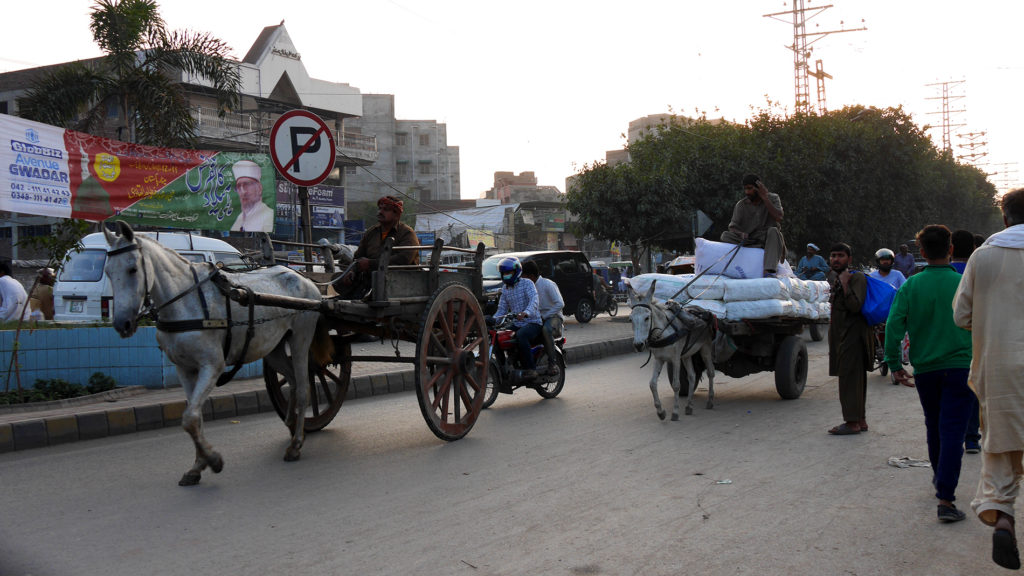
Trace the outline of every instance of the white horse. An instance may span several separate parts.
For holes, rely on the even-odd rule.
[[[315,284],[287,267],[272,267],[244,273],[224,273],[209,263],[192,263],[152,239],[136,234],[124,221],[117,221],[118,234],[103,228],[109,249],[105,271],[113,288],[112,324],[123,339],[135,334],[139,318],[148,311],[157,313],[157,340],[161,349],[175,366],[187,398],[187,406],[182,416],[182,426],[195,443],[196,461],[178,483],[183,486],[196,485],[207,466],[218,474],[223,468],[223,459],[204,438],[202,406],[227,365],[257,361],[263,357],[292,384],[286,423],[292,434],[284,457],[286,461],[298,460],[305,435],[304,420],[309,391],[309,350],[316,334],[317,344],[313,353],[323,365],[332,353],[330,339],[325,330],[317,331],[319,312],[312,310],[290,310],[257,306],[252,310],[255,330],[250,329],[248,308],[227,299],[221,288],[225,283],[257,292],[320,300],[321,296]]]
[[[697,308],[685,308],[670,300],[664,305],[653,298],[656,280],[651,283],[646,295],[640,296],[630,286],[628,290],[631,308],[630,318],[634,329],[633,344],[637,352],[649,349],[654,360],[653,375],[649,383],[658,417],[664,421],[666,413],[661,404],[657,387],[663,365],[669,364],[669,378],[674,394],[674,405],[671,419],[676,422],[679,418],[679,406],[681,366],[685,367],[689,385],[685,413],[690,416],[693,411],[693,396],[700,376],[700,368],[705,369],[709,379],[709,388],[706,409],[713,409],[714,391],[713,337],[711,321],[714,315]],[[695,372],[691,357],[695,360],[702,360],[703,365]],[[694,357],[699,351],[700,357]]]

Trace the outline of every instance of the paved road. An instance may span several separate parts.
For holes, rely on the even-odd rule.
[[[309,437],[299,463],[281,461],[288,435],[276,417],[264,413],[210,423],[207,434],[227,460],[223,474],[206,476],[197,488],[180,488],[175,483],[192,459],[190,443],[180,430],[169,429],[0,455],[0,575],[270,574],[565,575],[714,575],[979,575],[1004,573],[988,561],[989,531],[973,518],[951,526],[937,523],[928,468],[897,469],[886,464],[889,456],[925,457],[923,419],[914,391],[871,375],[868,394],[870,433],[834,438],[824,432],[840,418],[834,379],[828,378],[824,343],[810,344],[810,383],[800,400],[779,400],[770,372],[739,379],[719,377],[715,410],[703,409],[706,390],[698,390],[696,413],[677,422],[657,420],[647,385],[646,355],[622,355],[569,367],[566,387],[559,399],[543,400],[529,390],[501,396],[464,440],[442,444],[424,426],[410,392],[352,401],[326,430]],[[959,493],[961,506],[969,500],[978,477],[979,458],[966,455]],[[671,397],[663,381],[662,399]]]

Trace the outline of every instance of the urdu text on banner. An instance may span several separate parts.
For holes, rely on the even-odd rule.
[[[133,224],[186,229],[219,230],[272,231],[276,199],[274,170],[268,155],[154,147],[127,143],[60,128],[0,113],[0,162],[8,168],[0,172],[0,210],[33,215],[101,221],[114,216]]]

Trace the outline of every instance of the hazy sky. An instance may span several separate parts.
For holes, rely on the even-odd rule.
[[[232,46],[237,59],[245,55],[263,27],[284,21],[311,77],[352,84],[364,93],[394,93],[399,119],[435,119],[448,125],[449,144],[460,146],[463,198],[474,198],[491,186],[494,171],[535,171],[541,184],[564,189],[566,177],[623,145],[629,120],[670,111],[693,116],[696,111],[741,122],[770,98],[793,110],[792,24],[762,17],[792,7],[782,0],[657,1],[653,0],[611,1],[520,0],[502,4],[476,0],[312,0],[229,2],[205,0],[163,0],[161,10],[169,27],[211,32]],[[826,82],[829,109],[845,105],[904,106],[920,125],[941,123],[935,82],[963,80],[952,92],[966,97],[952,102],[955,122],[968,124],[954,132],[987,131],[989,172],[1000,171],[991,181],[1021,186],[1024,166],[998,166],[1021,160],[1023,145],[1024,44],[1020,39],[1017,1],[887,0],[833,0],[834,6],[808,20],[807,32],[867,26],[867,31],[828,35],[815,43],[811,63],[819,57],[834,79]],[[0,22],[0,72],[100,55],[88,31],[89,0],[39,0],[6,2]]]

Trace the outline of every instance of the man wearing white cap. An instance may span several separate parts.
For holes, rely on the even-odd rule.
[[[819,248],[814,243],[807,243],[807,254],[799,260],[796,271],[798,278],[805,280],[815,280],[822,281],[826,280],[826,274],[830,268],[822,256],[818,255]]]
[[[262,171],[259,165],[249,160],[242,160],[235,163],[232,168],[235,180],[235,188],[241,203],[241,211],[231,228],[232,231],[255,231],[272,232],[274,222],[274,211],[262,201],[263,190],[261,182]]]

